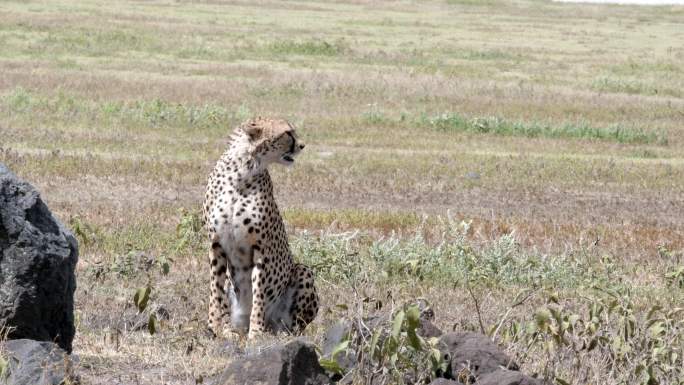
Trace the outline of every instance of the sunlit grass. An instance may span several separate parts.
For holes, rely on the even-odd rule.
[[[207,338],[208,247],[199,217],[207,175],[223,150],[234,126],[255,114],[290,118],[307,146],[291,168],[272,167],[271,172],[295,259],[313,267],[323,308],[304,335],[319,344],[325,330],[342,316],[360,317],[376,311],[386,314],[421,296],[432,303],[442,330],[478,330],[480,320],[488,330],[502,324],[496,340],[521,363],[522,370],[577,384],[592,383],[613,385],[625,382],[605,374],[600,363],[623,347],[579,353],[546,343],[554,339],[551,321],[526,334],[548,306],[585,321],[586,306],[604,304],[613,292],[630,307],[639,331],[648,333],[654,304],[669,310],[681,303],[681,266],[684,229],[681,212],[684,172],[682,48],[676,43],[684,7],[579,6],[539,1],[462,0],[407,2],[116,2],[59,0],[51,2],[3,1],[0,10],[0,161],[40,189],[45,202],[79,237],[76,353],[81,359],[78,369],[86,383],[205,383],[234,357],[229,342]],[[154,336],[132,326],[138,314],[131,298],[138,288],[151,287],[150,313],[163,308],[168,314]],[[632,349],[614,375],[626,374],[642,358],[654,366],[661,331]],[[600,334],[620,342],[623,316],[615,313],[600,325]],[[533,293],[527,303],[511,308],[520,293]]]

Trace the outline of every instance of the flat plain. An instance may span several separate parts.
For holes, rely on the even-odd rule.
[[[379,1],[56,1],[4,1],[0,3],[0,161],[40,189],[49,207],[77,233],[82,248],[78,269],[76,353],[83,384],[195,384],[218,373],[232,358],[223,341],[210,339],[205,332],[208,288],[207,246],[198,216],[207,175],[226,146],[230,131],[241,121],[255,115],[290,118],[308,145],[292,168],[272,167],[277,198],[288,226],[295,257],[314,266],[324,307],[305,335],[319,343],[326,328],[340,317],[395,310],[415,297],[429,300],[443,330],[485,329],[530,373],[572,384],[683,383],[684,240],[684,7],[575,4],[529,0]],[[576,348],[598,335],[563,326],[563,315],[577,315],[586,326],[600,318],[598,350]],[[149,308],[138,315],[132,299],[137,289],[147,285],[153,290]],[[154,335],[143,326],[152,312],[160,321]],[[557,337],[559,328],[573,341],[572,348]],[[545,319],[549,305],[562,315]],[[606,307],[602,316],[590,311],[593,305]],[[254,345],[242,340],[236,350]]]

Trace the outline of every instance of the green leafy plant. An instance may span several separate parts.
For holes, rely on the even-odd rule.
[[[139,313],[142,313],[147,307],[150,298],[151,290],[150,284],[147,286],[142,288],[138,288],[134,296],[134,303],[137,308]]]
[[[414,303],[403,307],[395,312],[392,317],[374,327],[372,332],[365,328],[354,328],[348,337],[337,345],[329,356],[320,360],[321,365],[330,372],[339,375],[362,379],[372,382],[372,378],[381,378],[392,383],[400,384],[411,383],[426,383],[447,370],[447,363],[442,353],[437,347],[438,338],[424,338],[417,334],[420,326],[420,310]],[[337,360],[338,356],[350,353],[356,358],[357,364],[347,374]],[[358,324],[364,324],[364,320],[359,320]]]
[[[93,244],[97,241],[98,237],[96,229],[92,226],[84,221],[80,216],[74,216],[69,219],[69,225],[74,234],[77,236],[80,241],[80,244],[87,247]]]
[[[644,312],[639,311],[632,293],[627,290],[600,288],[596,297],[585,299],[586,311],[582,312],[574,308],[564,306],[556,294],[549,295],[546,305],[537,309],[532,319],[525,325],[520,322],[510,322],[501,335],[502,340],[525,346],[522,357],[535,350],[548,357],[545,378],[554,379],[558,384],[586,383],[588,372],[582,364],[592,360],[602,365],[601,372],[611,374],[625,383],[649,385],[679,383],[684,379],[684,360],[681,353],[681,347],[684,342],[684,308],[674,308],[666,309],[656,303]],[[562,362],[573,361],[573,366],[562,368]]]
[[[350,341],[349,340],[345,340],[336,345],[332,351],[329,358],[320,358],[319,362],[322,367],[329,372],[339,375],[343,375],[345,370],[341,367],[336,358],[342,353],[346,351],[349,345]]]
[[[144,287],[138,288],[134,294],[133,301],[139,313],[143,313],[148,307],[152,290],[151,284],[148,283],[148,285]],[[152,336],[156,333],[158,326],[158,321],[154,312],[150,312],[147,324],[148,331]]]
[[[122,277],[131,277],[136,276],[140,272],[139,265],[139,257],[143,254],[140,252],[135,250],[131,250],[125,253],[115,256],[109,268],[109,270],[113,272]]]
[[[176,227],[176,233],[177,239],[175,247],[175,252],[178,253],[186,248],[197,246],[199,243],[201,238],[202,222],[199,212],[194,211],[190,211],[184,208],[178,210],[180,219],[178,224]]]
[[[665,278],[668,285],[675,288],[684,289],[684,266],[680,266],[665,274]]]
[[[445,370],[447,364],[437,346],[437,338],[424,339],[417,334],[417,330],[420,324],[420,309],[414,305],[409,305],[394,314],[391,324],[391,328],[388,335],[382,328],[375,331],[365,349],[371,361],[371,366],[378,370],[386,369],[388,376],[398,383],[404,383],[406,373],[411,373],[411,377],[418,383],[432,379]]]
[[[519,285],[530,287],[576,287],[595,278],[594,267],[569,255],[548,257],[523,251],[514,234],[506,234],[484,247],[477,247],[467,240],[470,223],[445,219],[439,228],[441,232],[437,242],[426,240],[420,228],[410,237],[391,236],[379,239],[367,239],[355,233],[350,233],[321,237],[311,237],[306,234],[293,240],[292,245],[296,255],[300,255],[303,261],[314,268],[319,276],[335,280],[342,280],[354,286],[367,282],[390,283],[407,278],[425,282],[456,283],[460,285],[469,280],[485,286],[496,286]]]

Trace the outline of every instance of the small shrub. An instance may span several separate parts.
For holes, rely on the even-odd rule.
[[[21,87],[17,87],[11,92],[3,97],[3,103],[7,105],[10,111],[16,113],[21,113],[26,111],[35,101],[30,93]]]
[[[547,303],[536,311],[530,320],[510,321],[501,334],[502,341],[519,346],[518,355],[524,357],[530,355],[546,357],[543,376],[562,384],[591,382],[595,375],[610,376],[621,383],[640,384],[677,384],[684,380],[684,360],[681,354],[681,348],[684,343],[684,334],[680,333],[684,325],[684,308],[665,308],[656,303],[645,311],[640,311],[636,302],[638,298],[628,290],[609,288],[601,288],[597,294],[579,299],[587,309],[583,313],[576,306],[563,305],[557,294],[549,296]],[[596,367],[589,368],[585,365],[591,361]]]
[[[668,286],[675,288],[684,289],[684,266],[680,266],[675,268],[671,271],[665,274],[665,278],[667,282]]]
[[[80,216],[76,215],[77,216],[72,216],[69,220],[69,225],[72,231],[76,236],[79,240],[81,245],[86,247],[96,243],[98,238],[97,229],[89,224],[83,220]]]
[[[148,307],[152,290],[151,283],[148,283],[148,285],[144,287],[137,289],[133,297],[133,301],[139,313],[143,313]],[[158,322],[156,316],[154,312],[149,312],[147,324],[148,331],[150,335],[154,335],[156,333],[158,326]]]
[[[319,360],[322,366],[334,374],[347,376],[354,379],[366,378],[365,384],[381,380],[385,383],[404,384],[412,384],[427,383],[446,371],[447,363],[437,346],[438,342],[437,338],[426,339],[418,335],[417,331],[420,325],[420,311],[417,305],[409,304],[396,311],[388,322],[382,322],[371,331],[353,328],[346,340],[342,341],[333,351],[329,357]],[[336,360],[337,356],[347,354],[351,352],[357,361],[350,373],[346,373]],[[352,324],[363,324],[363,322],[352,322]]]
[[[594,267],[571,256],[547,256],[528,254],[521,250],[513,235],[505,235],[487,247],[478,249],[468,242],[467,237],[470,226],[469,222],[456,222],[447,219],[443,224],[442,234],[439,241],[434,244],[426,241],[419,229],[414,237],[406,239],[397,236],[367,241],[355,233],[313,238],[304,234],[292,242],[293,250],[308,264],[314,267],[318,274],[327,279],[341,281],[354,285],[364,282],[384,282],[389,283],[407,278],[436,283],[464,284],[475,279],[481,284],[489,286],[514,285],[518,286],[573,287],[595,280]]]
[[[363,119],[365,123],[373,125],[382,125],[392,122],[386,116],[383,112],[378,109],[377,104],[370,104],[368,110],[363,113]]]
[[[180,219],[178,224],[176,227],[176,239],[177,239],[174,252],[179,253],[183,250],[197,248],[201,242],[203,234],[202,233],[203,225],[200,213],[196,211],[189,211],[184,208],[178,210]]]

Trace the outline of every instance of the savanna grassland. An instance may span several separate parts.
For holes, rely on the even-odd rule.
[[[536,373],[558,384],[684,384],[684,66],[684,8],[562,4],[531,0],[381,1],[12,1],[0,1],[0,161],[40,189],[48,205],[80,237],[75,352],[82,384],[196,384],[220,372],[236,350],[251,350],[274,341],[231,344],[209,338],[205,330],[208,288],[207,248],[198,216],[206,178],[234,126],[252,115],[283,116],[294,122],[307,146],[292,168],[271,168],[296,258],[314,266],[323,308],[305,335],[319,343],[326,328],[341,317],[393,311],[414,298],[427,298],[437,315],[436,323],[444,330],[484,330],[513,355],[526,373]],[[151,288],[148,307],[138,316],[133,296],[138,288]],[[387,375],[407,369],[397,364],[383,364]],[[152,336],[145,325],[151,313],[158,321]]]

